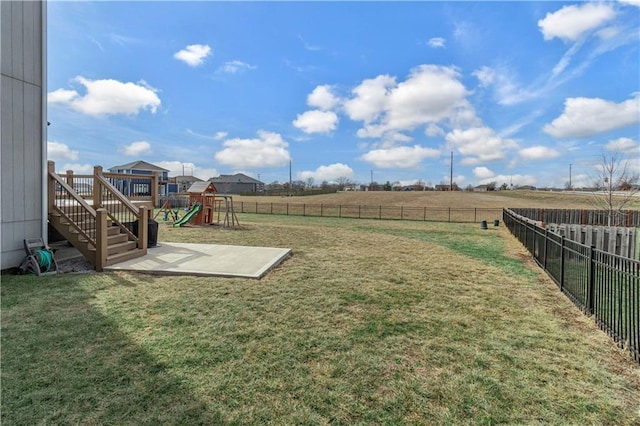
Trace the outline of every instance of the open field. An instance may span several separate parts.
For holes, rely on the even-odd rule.
[[[299,197],[276,197],[234,196],[234,201],[256,202],[263,203],[297,203],[322,204],[403,206],[457,208],[497,208],[514,207],[584,209],[596,209],[593,199],[594,195],[587,193],[582,193],[539,191],[519,191],[469,192],[460,191],[454,192],[445,192],[427,191],[423,192],[407,191],[387,191],[364,192],[354,191],[340,192],[333,194]],[[628,209],[640,209],[640,197],[635,197],[633,202],[629,204]]]
[[[160,241],[291,247],[295,255],[261,280],[150,276],[128,273],[63,275],[47,278],[2,276],[2,424],[472,424],[640,424],[640,368],[568,300],[530,260],[523,247],[502,226],[483,231],[475,224],[455,224],[252,215],[240,215],[242,229],[160,227]]]

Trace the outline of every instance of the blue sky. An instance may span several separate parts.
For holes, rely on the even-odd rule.
[[[571,176],[574,186],[589,185],[603,154],[619,153],[640,170],[640,0],[619,2],[82,2],[48,1],[48,153],[59,171],[89,172],[95,164],[107,168],[141,159],[172,170],[170,175],[191,174],[205,178],[242,171],[267,183],[288,181],[290,160],[294,179],[320,183],[344,178],[367,185],[371,181],[448,183],[451,151],[454,157],[454,181],[463,187],[494,181],[507,184],[564,187]]]

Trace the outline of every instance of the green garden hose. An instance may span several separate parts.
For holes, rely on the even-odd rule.
[[[37,249],[34,255],[37,261],[40,268],[41,272],[47,272],[50,270],[52,263],[52,255],[50,251],[42,249]]]

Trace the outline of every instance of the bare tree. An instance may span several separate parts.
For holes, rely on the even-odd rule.
[[[596,189],[594,192],[594,204],[598,209],[605,210],[607,215],[607,222],[608,226],[617,226],[623,224],[624,216],[622,212],[633,200],[638,191],[637,183],[639,178],[637,170],[633,170],[629,160],[624,158],[620,153],[615,152],[609,155],[603,153],[601,157],[601,161],[596,168],[596,175],[594,179],[594,185]]]
[[[340,177],[336,179],[336,182],[338,186],[339,190],[344,190],[345,187],[348,186],[352,185],[353,183],[349,178],[345,177]]]
[[[314,184],[314,178],[312,177],[308,177],[306,180],[306,184],[307,188],[312,188]]]

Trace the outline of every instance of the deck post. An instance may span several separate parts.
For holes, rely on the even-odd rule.
[[[96,250],[95,267],[97,272],[102,272],[106,264],[108,253],[108,241],[107,230],[108,214],[107,210],[103,208],[96,209],[96,234],[95,238]]]
[[[152,207],[154,208],[159,205],[159,190],[158,185],[159,187],[158,175],[154,173],[151,177],[151,197]]]
[[[139,206],[138,229],[138,249],[146,250],[148,246],[148,225],[149,209],[145,206]]]
[[[67,170],[66,173],[66,182],[69,186],[73,188],[73,182],[74,178],[73,175],[73,170]]]
[[[93,205],[94,209],[98,209],[98,208],[102,207],[102,201],[101,197],[102,193],[101,183],[97,177],[102,175],[103,170],[101,166],[95,166],[93,176],[93,186],[92,190],[93,194]]]
[[[47,178],[48,186],[47,184],[48,198],[48,212],[52,212],[55,204],[55,182],[49,175]],[[47,166],[48,174],[55,174],[55,163],[52,161],[48,161]]]

